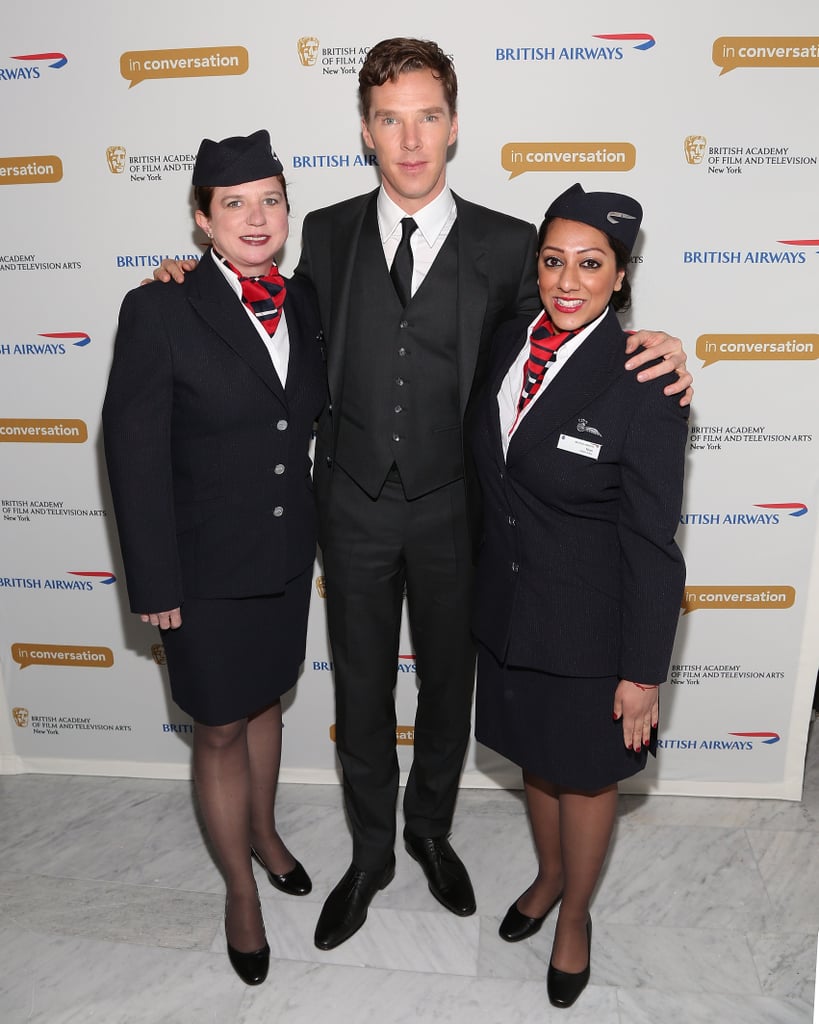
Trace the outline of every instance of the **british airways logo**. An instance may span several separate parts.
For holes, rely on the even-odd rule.
[[[90,335],[86,332],[46,332],[38,334],[38,338],[47,339],[40,342],[21,342],[0,344],[0,356],[47,357],[59,357],[64,356],[73,348],[82,349],[91,344]]]
[[[66,571],[66,575],[75,578],[71,579],[30,577],[0,577],[0,588],[8,589],[34,590],[39,589],[61,591],[80,591],[89,592],[95,590],[95,584],[102,584],[108,586],[116,582],[116,577],[111,571]]]
[[[726,733],[730,739],[670,738],[659,738],[657,744],[659,750],[703,750],[733,752],[749,752],[754,750],[757,742],[769,746],[778,743],[781,738],[780,734],[770,731],[744,731]]]
[[[62,69],[68,62],[67,56],[60,52],[44,52],[24,55],[13,55],[6,59],[19,63],[4,67],[0,67],[0,82],[7,81],[23,81],[39,79],[44,69]]]
[[[800,518],[808,514],[808,506],[800,502],[769,502],[752,504],[751,508],[763,510],[758,512],[720,512],[716,511],[683,513],[680,517],[680,525],[685,526],[779,526],[785,518]]]
[[[496,47],[495,60],[499,62],[552,62],[559,61],[596,62],[619,61],[624,59],[626,49],[645,51],[656,46],[656,39],[648,33],[608,33],[606,34],[593,34],[592,39],[619,45],[540,45],[504,47]],[[629,48],[619,44],[632,44]]]

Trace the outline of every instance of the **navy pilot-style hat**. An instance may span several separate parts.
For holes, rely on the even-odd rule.
[[[276,176],[283,172],[282,164],[272,149],[268,130],[260,130],[246,137],[229,137],[218,142],[203,138],[198,151],[193,171],[192,184],[196,186],[232,186]]]
[[[545,219],[557,217],[587,224],[607,234],[621,242],[630,254],[636,239],[641,223],[643,211],[639,203],[631,197],[622,194],[606,192],[585,192],[580,184],[576,183],[555,199],[544,215]]]

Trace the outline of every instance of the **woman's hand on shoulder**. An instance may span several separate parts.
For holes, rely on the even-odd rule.
[[[643,684],[621,678],[615,693],[613,713],[614,720],[622,720],[624,743],[627,748],[639,751],[643,745],[649,745],[652,727],[657,727],[659,711],[659,686]]]
[[[680,340],[663,332],[640,330],[628,336],[626,346],[627,355],[633,352],[639,347],[643,347],[643,351],[636,353],[625,364],[625,369],[631,371],[662,356],[662,361],[639,372],[636,378],[642,383],[649,381],[673,371],[677,373],[678,379],[664,388],[664,393],[669,396],[682,393],[679,404],[685,406],[690,404],[693,398],[693,378],[686,368],[687,356]]]
[[[177,629],[182,625],[181,609],[178,607],[171,610],[151,613],[143,613],[139,615],[142,622],[164,629]]]

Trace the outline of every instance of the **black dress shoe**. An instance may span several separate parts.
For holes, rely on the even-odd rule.
[[[269,870],[258,853],[251,846],[251,854],[265,871],[271,884],[278,890],[291,895],[299,896],[309,894],[312,889],[312,883],[310,878],[300,862],[296,861],[293,870],[283,874],[276,874]]]
[[[452,848],[446,837],[418,837],[405,828],[404,833],[405,846],[411,857],[419,863],[428,881],[430,891],[439,902],[457,916],[469,916],[475,912],[476,906],[473,888],[466,868]]]
[[[395,871],[395,858],[393,854],[386,867],[379,871],[364,871],[351,864],[347,871],[329,895],[321,911],[315,932],[314,941],[318,949],[327,950],[335,948],[353,935],[366,921],[369,904],[378,891],[385,888],[393,879]]]
[[[239,977],[248,985],[257,985],[262,983],[267,977],[269,967],[270,951],[269,946],[266,942],[262,949],[246,953],[236,950],[227,942],[227,951],[230,962]]]
[[[547,976],[547,991],[550,1002],[555,1006],[561,1008],[568,1008],[575,1002],[588,983],[590,975],[590,958],[592,927],[591,916],[587,920],[586,928],[589,950],[589,962],[583,971],[574,973],[564,972],[554,968],[550,960]]]
[[[544,920],[562,897],[558,896],[553,903],[541,917],[529,917],[520,912],[517,907],[517,901],[510,906],[499,928],[499,936],[507,942],[517,942],[528,938],[539,931]]]

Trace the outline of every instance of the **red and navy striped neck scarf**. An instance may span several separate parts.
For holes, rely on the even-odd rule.
[[[264,327],[269,336],[273,336],[281,319],[281,311],[286,295],[285,283],[274,262],[268,274],[263,276],[247,277],[242,275],[230,262],[214,249],[214,253],[238,278],[241,286],[243,302],[254,314]]]

